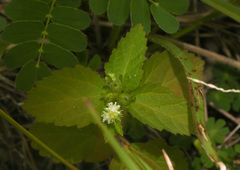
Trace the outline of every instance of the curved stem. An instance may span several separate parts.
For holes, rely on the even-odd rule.
[[[71,169],[74,170],[78,170],[78,168],[77,168],[71,164],[55,152],[42,142],[36,137],[32,134],[19,124],[7,114],[3,111],[0,108],[0,116],[3,118],[15,127],[24,134],[30,139],[39,145],[54,157]]]

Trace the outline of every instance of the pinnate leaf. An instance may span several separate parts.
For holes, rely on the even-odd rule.
[[[111,22],[115,25],[119,25],[117,26],[123,25],[127,18],[129,14],[130,4],[131,1],[127,0],[120,0],[122,1],[116,0],[109,0],[108,7],[108,17]]]
[[[166,163],[166,161],[162,153],[162,149],[164,149],[170,158],[175,170],[179,170],[188,169],[187,161],[185,160],[184,155],[179,149],[178,147],[172,147],[165,144],[164,141],[158,140],[154,140],[146,143],[135,143],[131,145],[131,150],[134,155],[139,159],[144,161],[146,163],[153,169],[163,170],[167,170],[169,169]],[[123,170],[127,168],[116,158],[114,158],[111,163],[110,165],[110,169],[113,170],[117,169],[118,170]]]
[[[131,21],[133,25],[134,26],[138,24],[142,24],[147,35],[150,31],[151,27],[151,21],[149,9],[148,2],[145,0],[132,0],[131,5]]]
[[[7,42],[15,44],[20,43],[27,41],[31,41],[40,39],[42,35],[43,34],[41,34],[44,29],[44,25],[42,22],[34,21],[18,21],[20,22],[15,22],[8,25],[4,31],[2,35],[2,39]]]
[[[41,62],[40,61],[38,68],[37,67],[37,71],[36,74],[37,72],[36,79],[37,81],[41,80],[45,77],[49,76],[51,74],[51,70],[49,68],[45,63]]]
[[[79,52],[85,49],[87,45],[87,41],[85,36],[82,32],[77,29],[59,24],[53,23],[54,24],[50,24],[47,30],[48,34],[48,39],[52,42],[62,47],[75,52]]]
[[[62,70],[53,72],[52,75],[44,79],[38,83],[36,88],[29,92],[29,97],[24,103],[23,108],[30,114],[36,117],[36,121],[47,123],[53,123],[59,126],[73,126],[75,125],[80,128],[88,125],[94,122],[91,116],[89,109],[85,103],[85,99],[92,103],[95,107],[98,113],[101,114],[104,107],[104,103],[101,99],[101,95],[105,91],[101,88],[104,86],[104,82],[102,80],[99,75],[98,75],[90,69],[82,66],[77,66],[74,68],[65,68]]]
[[[48,68],[46,64],[40,62],[38,66],[35,61],[30,61],[30,62],[24,65],[21,69],[16,78],[16,85],[17,89],[22,91],[25,92],[29,91],[34,85],[37,80],[41,80],[44,77],[46,77],[50,75],[51,74],[51,70]]]
[[[179,27],[179,23],[174,16],[173,16],[163,8],[161,6],[157,6],[154,4],[153,3],[150,7],[152,15],[153,15],[154,19],[157,23],[160,28],[164,31],[171,34],[176,32],[177,31]]]
[[[28,42],[20,44],[19,44],[9,50],[4,56],[4,60],[7,67],[14,69],[23,65],[34,59],[38,54],[38,50],[40,47],[40,45],[36,42]]]
[[[40,1],[34,0],[12,0],[8,5],[5,10],[6,15],[12,20],[16,20],[14,21],[21,20],[29,20],[40,21],[44,21],[46,18],[47,13],[48,15],[49,10],[49,6],[45,3]]]
[[[61,47],[51,43],[47,43],[43,48],[43,51],[42,56],[48,63],[53,65],[54,66],[58,68],[70,67],[74,67],[78,62],[77,59],[72,53],[65,49]]]
[[[126,86],[126,90],[129,91],[134,89],[138,86],[143,73],[142,68],[143,62],[145,59],[146,43],[147,41],[145,37],[145,33],[143,31],[143,27],[139,25],[138,25],[131,29],[131,30],[126,36],[125,38],[122,38],[118,44],[118,48],[113,50],[112,54],[110,57],[109,61],[105,66],[106,75],[107,74],[114,74],[116,78],[119,78],[120,74],[122,76],[122,80],[124,85]]]
[[[113,153],[109,145],[105,143],[103,137],[102,139],[101,132],[94,125],[90,125],[86,127],[78,129],[77,127],[59,127],[52,124],[37,123],[30,127],[30,132],[56,152],[65,159],[72,162],[72,163],[76,163],[84,160],[88,162],[97,162],[102,161],[107,158]],[[37,144],[33,142],[32,144],[33,148],[39,150],[41,155],[51,157],[48,153]]]
[[[160,86],[157,84],[148,84],[141,87],[138,87],[132,94],[136,96],[136,100],[130,105],[129,110],[131,114],[141,122],[159,130],[165,129],[175,134],[177,133],[181,134],[190,135],[190,126],[189,122],[188,109],[186,101],[181,98],[177,96],[167,88]]]
[[[34,85],[36,78],[36,62],[32,61],[28,63],[22,67],[16,78],[16,85],[17,89],[21,90],[21,91],[25,92],[31,89]]]
[[[101,0],[101,2],[98,0],[89,0],[89,5],[92,11],[97,14],[104,14],[102,13],[106,12],[108,4],[108,1],[110,0]]]
[[[52,15],[52,21],[55,23],[57,23],[72,27],[78,29],[82,30],[83,29],[87,28],[90,24],[91,21],[89,16],[88,15],[88,14],[81,10],[79,10],[75,8],[60,6],[56,6],[58,7],[53,8]]]

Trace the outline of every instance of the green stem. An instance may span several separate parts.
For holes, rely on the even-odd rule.
[[[128,147],[125,147],[125,149],[127,152],[136,162],[141,168],[141,169],[146,170],[152,170],[152,168],[145,162],[140,159],[134,154],[132,152]]]
[[[43,52],[43,48],[46,37],[48,33],[47,34],[47,29],[52,17],[52,16],[51,14],[56,1],[57,0],[52,0],[51,6],[48,14],[47,15],[47,19],[45,27],[43,32],[42,33],[42,38],[39,50],[37,51],[39,52],[38,59],[36,67],[38,68],[40,63],[41,56]]]
[[[99,113],[97,113],[93,105],[87,100],[85,100],[85,102],[91,113],[92,117],[103,133],[106,139],[106,141],[108,141],[111,146],[115,151],[118,156],[121,160],[127,167],[130,170],[139,170],[139,167],[137,165],[127,153],[122,149],[120,145],[109,130],[108,129],[101,121],[99,115]]]
[[[24,134],[30,139],[39,145],[48,152],[54,157],[71,169],[74,170],[78,170],[78,168],[77,168],[71,164],[55,152],[42,142],[32,134],[19,124],[13,119],[10,116],[0,109],[0,116],[3,118],[15,127]]]

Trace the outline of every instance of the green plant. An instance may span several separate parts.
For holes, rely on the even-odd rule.
[[[76,169],[66,161],[77,163],[82,161],[89,162],[100,162],[114,155],[109,165],[109,169],[168,169],[168,165],[162,153],[163,148],[167,153],[176,169],[187,169],[189,165],[180,149],[189,150],[194,138],[186,136],[195,135],[199,138],[194,143],[200,157],[194,158],[194,166],[196,170],[203,166],[210,168],[216,165],[223,167],[225,162],[229,167],[239,151],[239,146],[215,148],[217,144],[223,144],[225,135],[229,132],[228,128],[223,128],[225,121],[219,119],[215,122],[211,117],[206,126],[204,108],[204,99],[201,89],[201,85],[192,80],[201,78],[204,62],[186,51],[182,51],[172,43],[162,37],[151,34],[145,37],[151,30],[150,10],[158,26],[167,33],[175,33],[180,25],[172,14],[181,15],[188,9],[188,0],[171,1],[163,0],[130,0],[103,0],[101,4],[95,0],[89,0],[90,9],[97,14],[102,14],[107,11],[108,18],[115,25],[122,26],[131,13],[131,24],[134,26],[126,36],[120,40],[117,48],[113,50],[109,60],[104,67],[104,72],[97,73],[94,71],[101,67],[101,57],[97,54],[90,57],[85,49],[87,45],[87,38],[81,31],[90,25],[90,19],[86,12],[79,9],[81,0],[12,0],[6,8],[6,16],[14,22],[6,26],[3,19],[1,43],[5,49],[8,44],[15,44],[4,54],[4,64],[12,69],[21,67],[16,79],[17,88],[25,92],[29,91],[29,97],[24,101],[23,109],[36,118],[36,124],[31,125],[30,133],[8,117],[1,110],[1,116],[7,120],[33,140],[32,147],[38,150],[42,156],[53,157],[54,161],[63,163],[72,169]],[[226,94],[232,97],[227,103],[219,92],[209,92],[208,98],[224,109],[229,110],[232,102],[235,111],[239,111],[239,97],[235,94]],[[225,77],[218,85],[228,88],[239,88],[238,79],[232,74],[228,75],[221,70],[214,70],[216,78]],[[147,59],[145,55],[147,48],[147,40],[168,50],[157,52]],[[145,144],[141,142],[150,129],[157,135],[166,135],[172,134],[169,140],[165,139],[148,140]],[[229,3],[224,12],[237,20],[238,12],[229,10]],[[223,8],[224,3],[219,3],[216,9]],[[176,146],[168,146],[168,142]],[[50,67],[56,71],[51,72]],[[110,49],[114,45],[110,43]]]

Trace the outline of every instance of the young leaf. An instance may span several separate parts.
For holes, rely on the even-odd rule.
[[[89,0],[89,4],[90,8],[94,13],[99,15],[105,13],[107,9],[108,3],[109,0],[101,0],[101,2],[98,0]]]
[[[44,25],[42,22],[34,21],[18,21],[20,22],[15,22],[8,25],[2,34],[2,39],[7,42],[15,44],[20,43],[27,41],[31,41],[40,39],[42,35],[42,31],[44,30]]]
[[[55,126],[51,124],[38,123],[30,126],[30,132],[32,133],[43,142],[60,155],[65,159],[74,163],[80,162],[80,161],[84,160],[88,162],[97,162],[102,161],[107,158],[112,154],[112,150],[109,145],[105,143],[101,134],[101,133],[96,126],[92,125],[82,128],[78,129],[77,127],[61,127]],[[38,145],[33,142],[32,144],[33,148],[39,150],[41,155],[51,157],[49,154]]]
[[[4,56],[4,60],[7,67],[14,69],[23,65],[34,59],[38,54],[38,50],[40,47],[40,45],[36,42],[28,42],[20,44],[19,44],[9,50]]]
[[[88,65],[88,67],[89,67],[93,70],[97,70],[101,65],[101,59],[99,55],[94,55],[90,61]]]
[[[81,0],[66,0],[68,1],[64,0],[57,0],[56,3],[58,5],[62,6],[66,6],[78,8],[81,4]]]
[[[138,86],[143,73],[142,68],[143,62],[145,59],[145,52],[147,48],[146,45],[147,40],[146,42],[145,34],[143,30],[142,26],[138,25],[131,29],[132,30],[128,33],[127,33],[126,37],[121,39],[118,45],[118,48],[113,50],[112,54],[110,57],[109,61],[105,66],[106,75],[107,74],[114,74],[116,78],[119,78],[120,74],[122,76],[122,80],[124,85],[126,86],[126,90],[129,91],[134,89]]]
[[[177,21],[175,17],[174,17],[170,14],[164,9],[160,6],[156,6],[155,4],[152,4],[150,7],[152,15],[153,15],[154,19],[162,30],[170,34],[174,33],[178,30],[179,26],[179,22]]]
[[[85,49],[87,45],[87,41],[85,36],[82,32],[77,29],[59,24],[52,23],[54,24],[50,24],[47,30],[48,34],[48,37],[50,41],[62,47],[75,52],[79,52]]]
[[[67,50],[61,47],[51,43],[47,43],[43,48],[43,51],[42,56],[47,62],[53,65],[58,68],[70,67],[74,67],[77,63],[78,64],[77,58],[70,52]]]
[[[187,11],[188,7],[188,0],[176,0],[178,1],[172,0],[156,0],[158,1],[155,1],[159,3],[159,7],[160,6],[170,13],[179,15],[183,14]]]
[[[82,30],[83,29],[87,28],[90,24],[91,21],[89,16],[88,15],[88,14],[81,10],[79,10],[75,8],[60,6],[56,6],[58,7],[53,8],[52,15],[52,19],[53,23],[57,23],[72,27],[78,29]]]
[[[17,21],[18,20],[29,20],[40,21],[44,21],[46,18],[47,13],[48,15],[49,10],[49,6],[45,3],[40,1],[34,0],[12,0],[7,6],[5,10],[5,12],[7,16],[9,19]]]
[[[31,89],[34,85],[36,78],[36,62],[32,61],[23,66],[19,73],[18,74],[16,78],[16,85],[17,89],[21,90],[21,91],[25,92]]]
[[[135,143],[131,145],[131,150],[134,155],[140,160],[142,160],[146,162],[152,169],[167,170],[169,169],[166,163],[166,161],[162,153],[162,149],[164,149],[170,158],[175,170],[179,170],[188,169],[187,161],[185,160],[184,155],[179,149],[179,148],[175,146],[173,147],[166,145],[163,141],[159,140],[155,140],[145,143]],[[122,170],[123,170],[125,166],[117,159],[115,157],[110,164],[110,169],[113,170],[117,169]],[[120,167],[122,168],[117,168]]]
[[[211,139],[213,143],[213,144],[220,143],[224,142],[224,136],[226,136],[229,132],[229,131],[228,127],[223,127],[227,124],[226,123],[223,119],[218,119],[215,123],[215,118],[212,117],[208,119],[207,124],[207,129],[209,133]]]
[[[109,20],[115,25],[119,25],[117,26],[123,25],[127,18],[129,14],[130,4],[131,1],[129,0],[109,0],[108,7],[108,16]]]
[[[154,128],[161,130],[165,129],[175,134],[177,133],[181,134],[190,135],[190,130],[189,122],[188,109],[186,101],[179,97],[175,95],[168,89],[157,84],[148,84],[138,88],[131,94],[136,96],[136,100],[129,107],[129,112],[136,118],[143,123],[149,125]]]
[[[30,114],[36,117],[36,121],[47,123],[53,123],[59,126],[73,126],[75,125],[80,128],[89,125],[90,123],[94,123],[91,114],[89,113],[89,109],[86,105],[84,101],[86,99],[92,103],[96,108],[97,111],[100,115],[102,112],[104,107],[104,103],[101,99],[101,94],[105,92],[102,88],[104,85],[104,83],[100,77],[94,72],[88,68],[82,66],[78,66],[74,68],[65,68],[62,70],[53,72],[52,75],[37,83],[37,87],[30,91],[28,99],[24,103],[23,108]]]
[[[138,24],[142,24],[147,35],[150,31],[151,27],[151,21],[149,9],[148,2],[145,0],[132,0],[131,3],[131,21],[133,25],[134,26]]]

